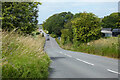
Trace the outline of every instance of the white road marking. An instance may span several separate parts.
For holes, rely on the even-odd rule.
[[[67,55],[65,56],[72,57],[71,55]]]
[[[85,63],[93,66],[94,64],[88,62],[80,59],[76,58],[77,60]]]
[[[120,73],[117,72],[109,69],[107,69],[108,71],[113,73],[120,74]]]
[[[66,55],[65,53],[64,55]]]
[[[61,52],[60,52],[61,54],[63,53]]]
[[[69,57],[73,57],[71,55],[63,54]],[[64,54],[62,52],[59,53]]]

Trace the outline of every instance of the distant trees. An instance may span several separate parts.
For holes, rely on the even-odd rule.
[[[62,35],[61,34],[61,30],[64,28],[64,24],[68,22],[73,16],[74,15],[70,12],[61,12],[63,13],[55,14],[47,19],[43,24],[43,28],[49,31],[50,34],[54,34],[58,36]]]
[[[116,28],[120,28],[120,13],[116,12],[118,13],[113,13],[108,16],[105,16],[102,20],[102,27],[105,28],[112,28],[112,29]]]
[[[78,45],[81,43],[86,43],[92,40],[99,39],[101,37],[100,30],[101,30],[100,19],[92,13],[88,13],[84,12],[85,13],[79,13],[75,14],[74,18],[65,25],[65,29],[61,30],[62,33],[61,38],[63,44],[68,43],[66,42],[71,42]]]
[[[57,36],[61,36],[61,40],[62,44],[71,43],[75,44],[76,46],[82,43],[86,43],[92,41],[90,40],[95,40],[101,38],[101,31],[102,27],[105,28],[120,28],[120,13],[112,13],[111,15],[107,16],[102,19],[97,17],[95,14],[91,13],[84,12],[82,13],[76,13],[74,16],[72,13],[68,12],[61,12],[63,13],[55,14],[47,19],[44,23],[43,26],[44,29],[48,30],[50,34],[56,34]]]
[[[92,40],[99,39],[101,36],[100,32],[101,28],[100,18],[99,18],[92,13],[88,13],[84,12],[82,13],[78,13],[74,15],[72,13],[68,12],[61,12],[63,13],[55,14],[47,19],[43,24],[43,28],[46,30],[48,30],[50,34],[56,34],[57,36],[61,36],[61,40],[62,44],[65,44],[69,42],[75,43],[79,42],[80,43],[86,43]]]
[[[19,31],[25,33],[29,34],[34,31],[37,27],[38,20],[37,19],[38,15],[37,14],[38,11],[37,6],[42,3],[36,2],[3,2],[2,5],[2,18],[3,16],[2,21],[2,28],[5,30],[11,31],[12,30],[15,28]]]

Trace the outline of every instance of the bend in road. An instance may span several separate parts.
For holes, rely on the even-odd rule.
[[[50,66],[50,71],[49,69],[50,73],[49,78],[118,78],[118,76],[120,73],[118,71],[118,60],[116,59],[109,58],[95,55],[83,53],[81,52],[77,52],[65,50],[59,47],[59,46],[55,40],[54,38],[50,37],[50,40],[48,41],[46,41],[45,48],[44,48],[46,52],[47,52],[49,57],[51,58],[52,62]]]

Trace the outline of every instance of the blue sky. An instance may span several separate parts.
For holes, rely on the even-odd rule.
[[[39,14],[38,21],[39,21],[38,24],[44,23],[42,22],[44,21],[48,18],[54,14],[63,12],[67,12],[69,11],[73,13],[73,14],[86,11],[87,12],[91,12],[95,14],[96,15],[101,18],[102,17],[106,16],[114,12],[118,12],[118,3],[117,1],[101,2],[93,2],[95,1],[91,2],[87,2],[75,1],[56,1],[52,0],[51,2],[47,1],[43,1],[42,3],[43,4],[38,7],[39,11],[38,16]]]

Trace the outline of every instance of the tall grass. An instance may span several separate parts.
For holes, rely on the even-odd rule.
[[[2,65],[1,67],[2,63],[1,61],[2,57],[2,29],[0,27],[0,77],[1,79],[2,71]]]
[[[118,58],[119,56],[118,49],[119,45],[118,41],[118,37],[110,37],[112,38],[108,38],[104,39],[106,38],[100,38],[102,39],[92,41],[88,43],[83,43],[79,46],[75,46],[75,45],[71,43],[67,44],[64,45],[60,44],[60,41],[56,39],[57,41],[58,43],[59,41],[60,46],[65,49],[74,51],[83,52],[87,53],[92,54],[103,56],[114,58]]]
[[[30,35],[24,36],[18,34],[13,32],[3,32],[2,35],[2,78],[47,78],[48,76],[48,67],[50,63],[50,60],[48,56],[43,50],[44,42],[45,42],[45,38],[40,36],[40,35],[35,38],[34,38],[31,36]]]

